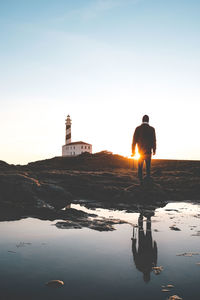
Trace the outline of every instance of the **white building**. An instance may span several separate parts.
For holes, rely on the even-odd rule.
[[[76,156],[86,152],[92,153],[92,145],[81,141],[77,142],[71,142],[71,120],[69,115],[68,114],[66,121],[66,130],[65,141],[65,145],[62,146],[62,156]]]

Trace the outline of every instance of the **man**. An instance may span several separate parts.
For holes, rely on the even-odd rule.
[[[143,167],[143,166],[145,160],[146,170],[146,178],[149,179],[150,177],[151,158],[152,152],[153,150],[153,155],[155,155],[156,151],[156,140],[155,129],[149,125],[149,117],[145,114],[142,119],[142,124],[136,128],[134,133],[132,147],[132,156],[136,155],[135,154],[135,150],[136,146],[137,145],[140,156],[140,157],[138,161],[138,176],[141,183],[142,183],[143,179],[143,171],[142,173]]]

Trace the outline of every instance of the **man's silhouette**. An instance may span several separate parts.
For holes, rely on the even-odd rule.
[[[145,161],[146,169],[146,176],[149,180],[150,176],[151,159],[152,151],[154,156],[156,152],[156,138],[155,129],[149,125],[149,117],[145,114],[142,119],[142,124],[136,128],[133,136],[132,149],[132,156],[136,155],[135,154],[135,150],[136,146],[137,145],[140,156],[140,157],[138,161],[138,176],[141,183],[142,183],[143,179],[143,173],[142,173],[144,161]]]
[[[132,249],[134,262],[136,267],[139,271],[143,273],[143,278],[146,283],[150,281],[150,274],[152,271],[152,267],[155,267],[157,264],[157,246],[156,242],[152,240],[151,223],[151,214],[149,214],[145,215],[147,217],[146,224],[146,233],[144,232],[143,225],[143,220],[144,214],[142,213],[141,213],[138,219],[138,238],[135,234],[135,228],[133,228]],[[137,240],[138,242],[138,249],[136,246]]]

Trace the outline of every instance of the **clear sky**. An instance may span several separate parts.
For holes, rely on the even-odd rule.
[[[92,143],[94,152],[107,150],[127,156],[131,154],[132,137],[135,127],[139,125],[144,114],[150,114],[150,124],[156,128],[158,146],[156,158],[191,159],[200,159],[200,134],[200,20],[199,16],[200,0],[79,0],[0,0],[0,99],[1,103],[0,118],[0,160],[22,164],[27,162],[61,155],[61,148],[65,140],[65,119],[68,113],[72,119],[72,140]]]

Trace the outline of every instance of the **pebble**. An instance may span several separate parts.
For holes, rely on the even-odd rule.
[[[171,289],[174,288],[174,285],[170,284],[166,285],[162,285],[161,288],[165,290],[161,290],[164,291],[171,291],[167,289]]]
[[[200,253],[198,252],[187,252],[189,253],[186,252],[184,253],[176,254],[176,256],[183,256],[190,257],[194,255],[200,255]]]
[[[161,267],[152,267],[153,270],[161,270],[162,271],[163,270],[163,266],[159,266]]]
[[[27,242],[19,242],[21,243],[17,244],[16,245],[17,248],[24,247],[27,245],[31,245],[33,243]]]
[[[152,267],[152,269],[155,275],[159,275],[163,270],[163,266],[159,266],[161,267]]]
[[[177,295],[172,295],[174,296],[171,296],[167,299],[170,300],[183,300],[183,298],[182,298]]]
[[[173,225],[173,226],[168,227],[172,230],[177,231],[181,231],[181,229]]]
[[[51,280],[45,284],[50,287],[55,287],[56,288],[64,286],[64,282],[60,280]]]
[[[197,231],[197,233],[191,235],[194,236],[200,236],[200,231]]]
[[[169,284],[165,287],[170,288],[174,288],[174,285]]]

